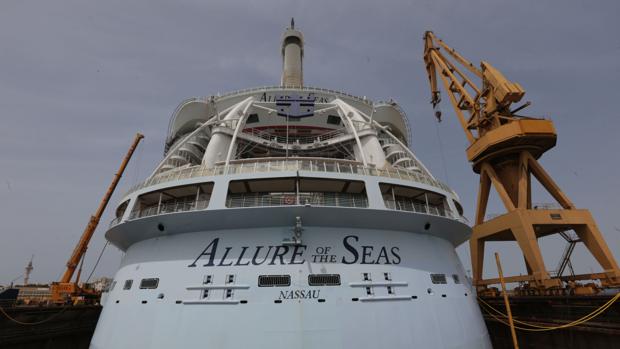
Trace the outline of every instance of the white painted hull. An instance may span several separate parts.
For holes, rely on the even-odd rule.
[[[488,337],[477,303],[452,244],[443,239],[426,234],[400,231],[314,227],[305,227],[302,237],[302,247],[287,246],[287,253],[273,257],[276,248],[291,235],[290,227],[207,231],[172,235],[140,241],[130,247],[115,278],[118,283],[108,296],[91,344],[93,348],[247,348],[490,348]],[[234,285],[240,286],[228,300],[224,290],[211,290],[207,304],[190,304],[201,300],[202,291],[186,288],[201,285],[205,275],[213,275],[213,284],[224,284],[228,274],[235,274]],[[291,275],[290,287],[257,287],[258,275]],[[341,274],[341,286],[308,286],[308,274]],[[138,289],[139,279],[155,277],[160,279],[158,288],[153,290]],[[261,262],[269,246],[273,246],[270,256],[261,265],[251,265],[257,246],[265,246],[256,254],[255,264]],[[447,284],[432,284],[430,273],[447,275]],[[123,290],[123,282],[128,279],[135,280],[131,290]],[[374,283],[371,297],[360,283]],[[385,284],[393,283],[394,294],[388,294]],[[369,273],[372,281],[363,281],[363,273]],[[217,238],[218,246],[204,250]],[[452,274],[457,274],[461,283],[455,283]],[[384,273],[389,273],[391,280],[385,281]],[[248,247],[239,259],[243,246]]]
[[[342,92],[302,86],[303,37],[292,22],[282,39],[283,86],[258,88],[181,102],[170,122],[164,158],[145,181],[132,188],[123,198],[105,238],[126,253],[106,300],[91,346],[95,349],[146,348],[284,348],[288,349],[443,348],[491,348],[488,336],[474,293],[453,248],[465,242],[471,234],[456,193],[434,177],[409,147],[411,133],[405,112],[392,100],[378,103]],[[258,281],[271,280],[271,288]]]

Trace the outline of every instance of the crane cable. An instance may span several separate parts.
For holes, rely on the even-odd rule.
[[[29,326],[42,324],[52,320],[64,312],[69,306],[70,305],[66,305],[63,309],[56,313],[51,315],[50,317],[44,320],[39,321],[30,323],[17,320],[9,315],[10,314],[6,313],[4,309],[0,305],[0,311],[5,317],[11,321],[20,325],[24,325]]]
[[[96,269],[100,261],[105,250],[109,243],[109,242],[107,239],[106,242],[101,251],[94,266],[85,282],[86,284],[89,281]]]
[[[439,123],[440,122],[436,122],[435,124],[436,126],[436,130],[439,147],[440,154],[446,182],[450,187],[450,179],[449,179],[447,167],[446,160],[443,148],[443,144],[442,139],[440,134]]]
[[[548,326],[543,326],[514,319],[512,320],[516,323],[532,327],[533,328],[527,328],[518,326],[514,326],[515,328],[520,330],[538,332],[556,330],[576,326],[591,320],[606,311],[616,301],[620,298],[620,293],[617,293],[616,295],[600,307],[579,319],[563,325],[550,327]],[[508,316],[492,306],[479,297],[477,297],[478,299],[484,307],[485,311],[495,319],[500,322],[508,326],[509,326],[509,323],[498,317],[489,311],[489,309],[498,314],[503,318],[507,318]]]

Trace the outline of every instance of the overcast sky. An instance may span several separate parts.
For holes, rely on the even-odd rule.
[[[94,212],[136,131],[146,134],[109,206],[113,208],[126,189],[145,178],[161,158],[168,121],[177,104],[187,97],[204,96],[243,88],[279,84],[281,68],[279,49],[281,34],[293,15],[305,38],[304,80],[307,85],[336,89],[377,100],[395,98],[407,113],[412,125],[414,150],[431,171],[461,194],[462,202],[470,219],[475,206],[478,181],[465,157],[466,139],[449,105],[443,103],[444,122],[436,124],[429,102],[430,95],[422,55],[424,31],[430,29],[473,61],[487,60],[527,90],[525,99],[534,102],[528,114],[553,118],[559,135],[558,146],[543,157],[543,164],[578,207],[590,208],[616,257],[620,259],[620,137],[620,117],[617,104],[620,99],[620,3],[616,1],[355,1],[137,1],[45,1],[3,0],[0,9],[0,285],[20,276],[31,255],[35,254],[32,281],[47,282],[58,278],[90,215]],[[489,257],[495,250],[501,253],[506,275],[524,272],[523,260],[515,246],[492,244],[487,250]],[[111,208],[105,214],[88,250],[84,274],[89,274],[104,243],[104,234],[111,217]],[[94,276],[113,276],[123,254],[109,246]],[[545,238],[542,243],[548,268],[553,270],[564,247],[562,240]],[[580,245],[573,260],[579,273],[599,270],[596,263]],[[466,245],[458,248],[467,270],[470,264]],[[487,276],[497,275],[493,261],[487,257]],[[495,199],[488,213],[503,212]]]

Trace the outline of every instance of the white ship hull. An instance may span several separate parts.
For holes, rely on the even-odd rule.
[[[218,96],[185,100],[171,118],[164,157],[147,180],[131,189],[120,202],[106,239],[126,253],[105,302],[91,345],[93,349],[150,348],[284,348],[288,349],[443,348],[491,348],[474,292],[453,249],[468,240],[470,233],[457,195],[431,174],[408,146],[411,135],[406,116],[394,101],[378,102],[336,91],[302,86],[303,37],[291,22],[282,39],[283,73],[281,86],[240,91]]]
[[[405,213],[393,214],[387,222],[379,211],[375,215],[388,229],[374,229],[303,226],[300,245],[282,243],[291,237],[291,226],[259,227],[279,220],[276,216],[292,219],[297,214],[308,217],[307,221],[317,220],[329,209],[308,207],[288,208],[243,209],[244,213],[230,216],[242,221],[232,225],[241,227],[255,221],[258,228],[220,229],[162,236],[135,243],[129,248],[115,279],[120,281],[108,296],[92,344],[92,348],[169,348],[173,347],[230,348],[483,348],[490,347],[478,306],[452,243],[436,236],[434,225],[444,225],[453,237],[467,236],[468,227],[443,218]],[[171,226],[189,219],[210,225],[208,215],[193,212],[141,220],[117,233],[131,236],[131,229],[154,229],[156,221]],[[257,287],[258,275],[291,275],[290,287]],[[309,274],[338,274],[341,278],[339,286],[309,286]],[[373,212],[333,208],[332,212],[340,217],[345,224],[361,213],[360,221],[372,220]],[[146,278],[160,278],[157,289],[139,289],[137,281]],[[209,298],[203,298],[201,287],[206,275],[213,275]],[[405,222],[412,227],[420,227],[421,232],[390,230]],[[446,284],[433,284],[430,274],[446,274]],[[130,290],[123,290],[123,280],[135,280]],[[423,232],[424,223],[431,223],[432,234]],[[234,275],[234,282],[226,283],[228,275]],[[262,221],[254,218],[259,215],[270,216]],[[228,289],[232,290],[231,297],[225,296]],[[363,281],[366,272],[370,281]],[[318,211],[315,217],[308,211]]]

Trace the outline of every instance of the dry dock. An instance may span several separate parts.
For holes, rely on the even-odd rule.
[[[616,301],[607,310],[591,320],[579,325],[550,331],[534,331],[516,330],[520,348],[544,349],[559,348],[581,349],[602,348],[616,348],[620,340],[620,302]],[[591,313],[609,301],[614,296],[515,296],[510,298],[511,309],[514,319],[547,327],[555,327],[570,323]],[[492,317],[487,307],[480,301],[481,307],[494,349],[513,348],[511,336],[509,327]],[[502,297],[482,297],[481,299],[496,309],[506,313]]]
[[[7,314],[0,314],[0,348],[4,349],[77,348],[88,348],[93,333],[101,310],[101,306],[86,305],[82,306],[55,307],[43,306],[3,306],[2,310]]]

